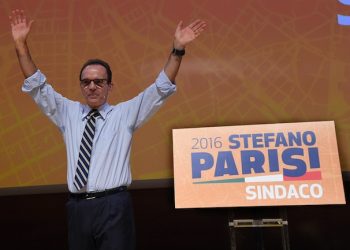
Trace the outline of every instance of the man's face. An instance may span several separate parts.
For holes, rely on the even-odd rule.
[[[112,83],[108,84],[107,78],[107,74],[106,70],[103,66],[96,64],[98,65],[89,65],[82,70],[81,79],[81,83],[80,85],[82,93],[85,99],[88,106],[94,109],[96,109],[103,105],[107,100],[108,94],[112,87]]]

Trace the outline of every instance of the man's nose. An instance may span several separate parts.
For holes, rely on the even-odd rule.
[[[91,80],[88,86],[88,88],[92,90],[96,89],[96,86],[94,82],[92,81]]]

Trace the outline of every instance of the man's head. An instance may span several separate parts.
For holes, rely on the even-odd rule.
[[[108,94],[112,87],[112,74],[111,70],[109,66],[105,61],[98,59],[90,59],[83,65],[80,74],[80,85],[82,93],[86,101],[87,105],[92,108],[96,109],[103,105],[107,100]]]

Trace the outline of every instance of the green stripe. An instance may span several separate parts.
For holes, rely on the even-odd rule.
[[[239,178],[235,179],[231,179],[219,180],[207,181],[197,182],[193,182],[193,184],[203,184],[218,183],[230,183],[245,182],[245,178]]]

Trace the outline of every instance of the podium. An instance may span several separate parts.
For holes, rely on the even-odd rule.
[[[286,210],[283,206],[307,205],[346,204],[336,138],[334,121],[268,124],[177,129],[173,130],[175,204],[176,208],[195,208],[226,207],[234,209],[229,217],[229,223],[231,238],[231,249],[289,249],[288,223]],[[276,210],[274,214],[262,212]],[[275,231],[269,239],[268,232]],[[255,248],[250,246],[256,244]],[[249,214],[252,208],[253,213]]]
[[[285,208],[279,208],[279,213],[278,218],[246,218],[244,219],[240,218],[236,218],[233,210],[230,211],[229,216],[230,239],[231,246],[230,250],[234,250],[247,249],[243,243],[242,248],[239,248],[239,243],[237,239],[236,233],[240,231],[245,230],[245,232],[249,231],[250,235],[254,234],[253,235],[253,239],[250,238],[250,243],[254,242],[254,249],[265,250],[264,231],[267,229],[272,230],[279,232],[281,240],[279,249],[290,250],[288,227],[287,213]]]

